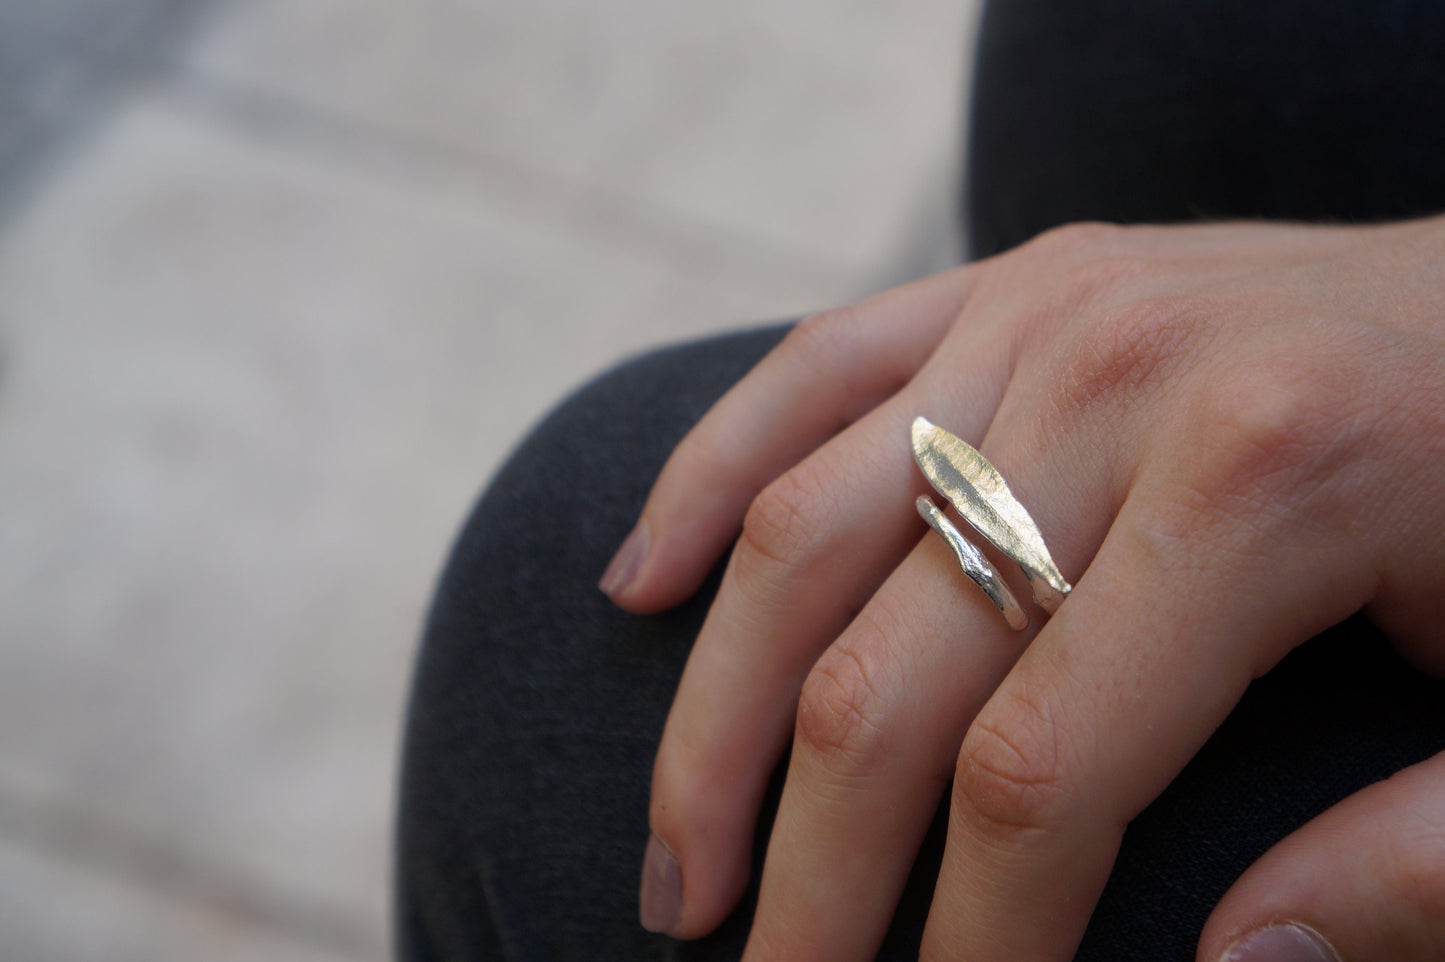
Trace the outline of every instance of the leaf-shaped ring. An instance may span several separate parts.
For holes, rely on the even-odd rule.
[[[1055,612],[1072,589],[1052,559],[1036,524],[1021,503],[1014,497],[998,470],[971,445],[921,416],[914,419],[911,431],[912,449],[918,465],[931,484],[983,538],[1022,567],[1036,603],[1050,613]],[[981,587],[1003,614],[1010,627],[1019,630],[1027,625],[1027,617],[992,565],[959,531],[927,496],[919,496],[916,505],[920,514],[951,546],[964,573]]]

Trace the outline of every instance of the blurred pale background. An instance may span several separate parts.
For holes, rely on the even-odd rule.
[[[0,960],[381,960],[387,956],[387,872],[397,739],[412,647],[446,543],[481,483],[529,424],[578,380],[650,344],[825,307],[957,259],[952,220],[966,54],[976,0],[729,0],[722,2],[535,0],[0,0]]]

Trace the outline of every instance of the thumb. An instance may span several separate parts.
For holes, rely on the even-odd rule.
[[[1247,870],[1219,903],[1202,932],[1197,959],[1201,962],[1418,962],[1445,959],[1445,757],[1445,752],[1349,797],[1284,839]]]

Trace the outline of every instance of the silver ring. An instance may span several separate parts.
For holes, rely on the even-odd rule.
[[[914,458],[931,485],[948,500],[977,533],[1020,566],[1027,578],[1034,601],[1048,613],[1055,613],[1072,588],[1053,561],[1036,524],[993,465],[972,446],[919,415],[912,424],[911,435]],[[950,545],[965,575],[975,582],[998,608],[1011,628],[1019,631],[1028,625],[1027,616],[996,570],[960,532],[926,494],[915,501],[918,512]]]

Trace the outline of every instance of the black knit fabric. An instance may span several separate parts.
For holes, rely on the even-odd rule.
[[[1158,222],[1230,218],[1355,221],[1405,218],[1445,210],[1445,122],[1445,8],[1429,0],[999,0],[986,6],[978,49],[966,202],[974,255],[985,256],[1008,248],[1049,227],[1072,221]]]

